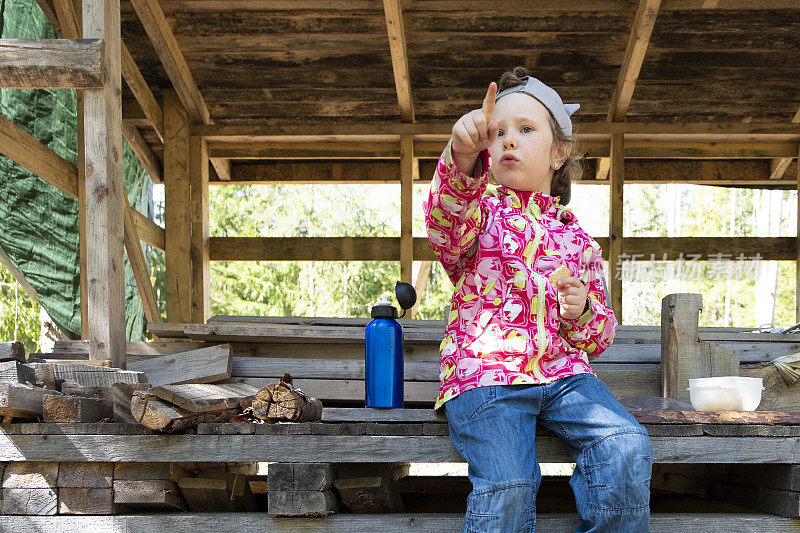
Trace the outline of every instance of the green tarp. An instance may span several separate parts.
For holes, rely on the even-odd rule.
[[[72,339],[80,338],[80,290],[79,265],[78,202],[4,156],[0,156],[0,246],[37,292],[44,308],[61,330]],[[47,90],[1,89],[0,94],[0,113],[69,162],[76,164],[76,92],[69,89]],[[53,39],[58,37],[34,0],[0,0],[0,35],[5,39]],[[145,214],[152,209],[152,183],[123,138],[123,158],[124,180],[131,206]],[[126,260],[125,277],[127,340],[143,340],[145,322],[142,305],[130,267]]]

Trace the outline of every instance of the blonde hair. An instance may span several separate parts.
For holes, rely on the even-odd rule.
[[[568,136],[563,133],[552,114],[548,111],[548,117],[553,137],[553,146],[564,144],[568,147],[568,156],[559,169],[554,170],[550,195],[560,197],[559,203],[565,205],[569,203],[571,194],[571,182],[580,180],[583,174],[583,168],[581,162],[585,156],[585,152],[581,150],[574,136],[575,124],[573,120],[573,136]],[[530,75],[525,67],[515,67],[502,75],[498,83],[498,93],[506,89],[526,84],[522,78]]]

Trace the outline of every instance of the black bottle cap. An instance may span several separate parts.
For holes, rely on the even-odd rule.
[[[395,319],[398,317],[398,313],[397,309],[393,306],[389,305],[376,305],[371,308],[371,317],[374,318],[380,318],[378,317]]]

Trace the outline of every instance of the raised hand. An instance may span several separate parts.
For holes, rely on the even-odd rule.
[[[499,128],[498,124],[492,121],[492,117],[497,89],[496,83],[492,82],[489,86],[481,108],[471,111],[460,118],[453,127],[452,134],[453,139],[452,150],[456,162],[462,170],[471,169],[479,153],[490,146],[497,137]]]

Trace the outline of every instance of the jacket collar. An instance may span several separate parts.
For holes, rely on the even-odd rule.
[[[576,218],[571,209],[565,206],[559,204],[560,197],[551,195],[538,191],[520,191],[504,186],[490,186],[489,193],[498,198],[504,206],[523,210],[537,220],[541,218],[542,214],[546,214],[557,220],[561,220],[564,224],[576,221]]]

